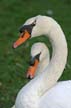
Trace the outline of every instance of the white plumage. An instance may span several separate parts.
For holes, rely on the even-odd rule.
[[[24,25],[26,25],[30,24],[36,20],[36,24],[33,29],[31,35],[31,37],[35,37],[37,36],[44,35],[48,37],[52,45],[53,50],[52,57],[48,66],[46,65],[45,69],[44,70],[43,69],[44,67],[44,65],[41,67],[41,73],[32,80],[25,86],[21,89],[17,96],[16,100],[15,105],[16,108],[71,108],[71,81],[69,81],[57,82],[60,77],[62,74],[66,64],[67,58],[67,44],[64,33],[63,32],[61,28],[57,22],[53,19],[49,17],[39,15],[39,16],[34,17],[26,21]],[[33,52],[34,51],[31,51],[33,56],[34,55],[38,52],[40,52],[41,48],[40,47],[40,51],[37,47],[37,50]],[[41,64],[43,63],[41,59]],[[42,49],[45,50],[45,49],[46,48]],[[42,55],[45,56],[45,54]],[[47,59],[47,55],[48,56],[47,54],[46,59]],[[47,53],[47,51],[45,52]],[[43,71],[42,73],[42,69]],[[42,52],[43,54],[43,51]]]

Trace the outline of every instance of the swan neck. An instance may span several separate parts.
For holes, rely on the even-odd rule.
[[[45,93],[45,91],[49,89],[54,85],[55,85],[58,80],[62,74],[66,64],[67,58],[67,44],[64,33],[63,32],[60,26],[57,24],[54,28],[53,26],[53,30],[52,28],[48,35],[46,35],[49,39],[52,45],[52,47],[53,51],[51,60],[48,66],[40,77],[40,79],[41,81],[40,80],[42,87],[41,88],[43,93]],[[47,83],[47,87],[46,85]]]

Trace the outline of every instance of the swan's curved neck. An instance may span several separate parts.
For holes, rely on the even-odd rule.
[[[63,32],[60,26],[56,23],[56,24],[46,36],[48,37],[51,42],[53,50],[52,57],[52,58],[47,68],[45,68],[45,71],[41,74],[43,75],[41,75],[36,78],[35,78],[33,82],[34,82],[34,86],[38,86],[37,87],[35,91],[36,92],[38,93],[39,90],[40,94],[40,95],[44,95],[42,94],[46,92],[46,90],[47,90],[53,86],[55,83],[56,85],[57,80],[59,79],[63,72],[67,59],[67,44],[64,33]],[[40,83],[41,84],[38,83],[39,81]]]

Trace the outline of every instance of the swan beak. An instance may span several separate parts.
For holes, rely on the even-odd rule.
[[[36,59],[35,58],[34,65],[31,65],[28,69],[27,74],[27,78],[31,79],[34,78],[37,67],[38,67],[39,61],[40,60]]]
[[[13,48],[16,48],[23,43],[30,38],[31,35],[30,34],[26,29],[24,33],[23,31],[20,35],[20,37],[15,43],[14,41]]]

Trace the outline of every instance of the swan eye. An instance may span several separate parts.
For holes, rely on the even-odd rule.
[[[36,24],[36,20],[30,25],[35,26]]]

